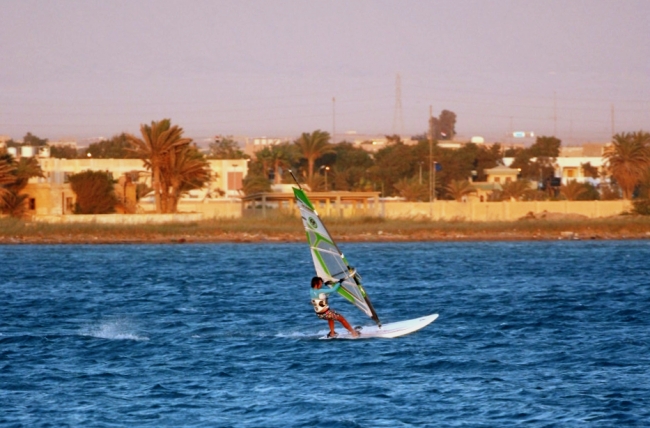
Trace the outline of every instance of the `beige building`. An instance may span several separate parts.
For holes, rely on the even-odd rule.
[[[30,179],[25,191],[29,196],[29,211],[33,214],[41,215],[58,214],[68,214],[72,213],[75,201],[75,195],[72,191],[68,180],[68,176],[89,170],[110,172],[115,180],[122,182],[124,177],[128,177],[135,183],[143,183],[151,187],[151,176],[149,171],[144,168],[143,161],[139,159],[61,159],[44,157],[37,158],[45,176]],[[213,175],[213,179],[206,188],[193,191],[183,199],[189,201],[203,201],[207,199],[223,200],[228,199],[238,199],[241,195],[242,182],[248,171],[248,163],[244,158],[234,160],[208,160]]]
[[[520,172],[520,170],[501,165],[496,167],[484,170],[487,176],[487,180],[484,182],[473,182],[472,185],[476,191],[475,195],[471,195],[469,199],[483,202],[488,201],[491,193],[503,190],[502,186],[508,183],[516,181]]]
[[[520,172],[519,169],[512,168],[501,165],[485,170],[487,177],[487,183],[495,183],[504,184],[512,182],[517,181],[517,177]]]

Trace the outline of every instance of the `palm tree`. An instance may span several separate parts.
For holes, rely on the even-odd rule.
[[[196,147],[188,146],[179,146],[172,150],[167,158],[167,163],[164,164],[161,170],[161,175],[167,189],[169,191],[166,203],[166,212],[177,212],[178,201],[182,195],[190,190],[202,188],[209,181],[211,177],[209,165],[203,156]]]
[[[287,142],[279,145],[268,146],[256,153],[256,157],[263,165],[265,172],[272,167],[274,172],[274,184],[280,184],[282,180],[281,168],[290,164],[295,155],[291,152],[293,151]]]
[[[131,150],[138,154],[144,160],[146,168],[152,170],[152,186],[154,190],[154,196],[156,207],[156,212],[160,213],[164,212],[167,207],[163,207],[163,203],[162,194],[168,195],[168,189],[162,187],[161,172],[163,164],[168,161],[167,157],[169,156],[171,151],[180,146],[188,145],[192,139],[182,137],[183,129],[176,125],[171,126],[170,119],[164,119],[158,122],[152,121],[150,125],[142,124],[140,130],[143,138],[141,139],[129,134],[127,136],[127,140],[131,146]]]
[[[610,172],[621,188],[624,199],[631,199],[635,187],[641,180],[646,170],[650,165],[650,134],[642,131],[632,133],[615,134],[612,145],[607,148],[603,156],[608,164]]]
[[[516,180],[504,184],[501,193],[501,199],[504,200],[514,199],[515,200],[519,200],[532,190],[530,185],[530,181],[526,180]]]
[[[572,201],[578,200],[579,197],[588,192],[588,190],[584,183],[579,183],[575,180],[571,180],[565,185],[561,185],[560,192],[567,200]]]
[[[457,201],[461,201],[463,198],[465,196],[476,192],[476,190],[468,180],[451,180],[445,188],[449,196],[450,196]]]
[[[311,185],[314,175],[314,165],[316,160],[325,154],[334,152],[333,148],[329,143],[330,136],[329,133],[319,130],[310,133],[303,133],[296,143],[300,150],[302,155],[308,161],[308,173],[307,180]]]
[[[419,183],[419,181],[415,179],[402,178],[393,186],[400,192],[398,193],[408,201],[425,201],[428,197],[428,185],[426,184]]]
[[[16,178],[14,174],[16,168],[11,163],[4,159],[0,159],[0,209],[4,207],[7,203],[6,199],[10,192],[5,186],[7,184],[13,183]]]
[[[249,174],[243,180],[243,193],[246,195],[251,195],[257,193],[261,193],[268,192],[271,190],[269,181],[266,177],[258,174]]]
[[[21,158],[17,163],[12,157],[7,155],[0,159],[0,210],[14,217],[22,217],[25,213],[27,209],[25,202],[27,199],[27,195],[21,193],[31,177],[43,177],[43,172],[38,162],[35,158]]]

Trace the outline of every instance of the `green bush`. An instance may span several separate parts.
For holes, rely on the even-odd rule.
[[[115,212],[115,206],[117,202],[117,198],[114,192],[114,183],[110,174],[102,171],[93,171],[90,170],[69,176],[72,189],[75,193],[77,197],[74,212],[76,214],[106,214]]]
[[[634,211],[634,213],[641,215],[650,215],[650,199],[644,199],[646,198],[642,199],[637,199],[633,201]]]

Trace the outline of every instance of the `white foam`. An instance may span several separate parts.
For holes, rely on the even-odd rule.
[[[303,338],[314,337],[314,335],[312,334],[308,334],[300,332],[285,332],[287,333],[280,332],[275,335],[275,337],[284,338]]]
[[[83,330],[80,335],[112,340],[123,340],[146,341],[150,339],[145,336],[140,336],[134,332],[134,328],[128,321],[122,320],[115,321],[103,321],[98,326],[90,327]]]

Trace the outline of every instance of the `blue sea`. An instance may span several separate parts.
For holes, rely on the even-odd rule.
[[[342,250],[363,277],[366,288],[384,324],[438,312],[440,318],[419,332],[398,339],[320,340],[328,325],[314,315],[307,295],[313,270],[306,244],[227,244],[0,246],[0,427],[506,427],[650,427],[650,241],[557,241],[553,242],[342,243]],[[372,323],[358,310],[336,295],[329,302],[355,325]]]

